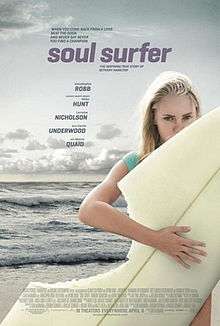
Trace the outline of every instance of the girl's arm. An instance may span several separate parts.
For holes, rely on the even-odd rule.
[[[120,160],[111,170],[105,179],[89,193],[82,203],[79,210],[79,218],[82,222],[91,226],[99,228],[109,232],[118,234],[151,246],[152,238],[155,232],[154,231],[131,219],[125,214],[110,205],[122,194],[117,186],[117,182],[125,176],[128,172],[127,166]]]
[[[91,226],[99,228],[109,232],[119,234],[128,238],[133,239],[143,244],[151,246],[162,251],[171,256],[179,263],[185,267],[190,269],[189,261],[199,263],[202,261],[193,255],[195,254],[204,256],[206,255],[205,251],[194,247],[205,245],[200,241],[196,241],[182,237],[176,233],[188,232],[190,230],[185,226],[171,226],[155,231],[137,222],[130,218],[125,214],[110,205],[122,194],[116,184],[128,173],[128,169],[126,165],[123,161],[120,161],[115,164],[105,179],[86,196],[81,205],[79,211],[79,218],[82,222]]]

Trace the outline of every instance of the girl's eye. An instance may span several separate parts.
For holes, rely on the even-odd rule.
[[[166,116],[168,117],[164,117],[164,120],[168,121],[172,121],[173,119],[173,117],[172,117]]]
[[[182,119],[187,120],[188,120],[193,117],[191,116],[186,116]]]

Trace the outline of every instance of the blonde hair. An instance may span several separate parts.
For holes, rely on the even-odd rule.
[[[138,153],[141,161],[143,159],[158,147],[160,146],[160,136],[157,127],[154,123],[154,111],[153,107],[156,103],[160,102],[162,98],[168,95],[188,95],[192,100],[196,108],[198,118],[201,114],[200,109],[200,101],[196,92],[192,85],[191,80],[185,75],[177,72],[171,71],[165,71],[158,76],[152,83],[147,90],[139,104],[140,114],[140,125],[139,144]]]

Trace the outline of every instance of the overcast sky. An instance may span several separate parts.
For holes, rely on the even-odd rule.
[[[77,173],[93,171],[97,173],[105,172],[127,152],[136,149],[138,121],[137,105],[147,87],[161,71],[172,70],[183,72],[189,76],[200,94],[203,114],[219,105],[217,85],[219,87],[219,16],[220,12],[219,1],[165,1],[139,1],[85,1],[81,0],[45,1],[0,1],[0,40],[1,44],[0,63],[1,128],[0,135],[0,170],[2,174],[63,172],[70,171]],[[150,42],[151,47],[171,47],[173,50],[166,63],[145,63],[143,69],[120,73],[98,72],[99,63],[85,64],[64,63],[52,64],[47,61],[48,49],[54,45],[49,42],[50,27],[66,27],[96,26],[113,27],[112,32],[89,32],[89,43],[95,41],[99,49],[106,47],[140,47],[145,42]],[[72,113],[70,98],[65,97],[72,92],[73,82],[92,82],[91,101],[89,111],[89,118],[87,122],[86,147],[79,149],[67,149],[64,145],[69,136],[48,135],[48,127],[71,127],[71,122],[54,122],[54,114]]]

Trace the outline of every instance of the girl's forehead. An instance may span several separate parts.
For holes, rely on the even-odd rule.
[[[189,95],[180,95],[182,96],[174,95],[168,95],[163,98],[159,101],[155,107],[160,114],[170,114],[174,115],[179,114],[184,114],[192,112],[193,114],[196,110],[196,109],[195,105]]]

